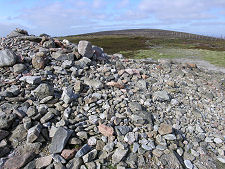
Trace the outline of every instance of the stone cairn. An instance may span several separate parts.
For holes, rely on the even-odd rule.
[[[65,40],[59,40],[44,34],[39,36],[29,35],[26,30],[17,29],[4,38],[0,38],[0,168],[7,169],[39,169],[43,168],[50,169],[129,169],[159,169],[163,168],[172,169],[210,169],[223,168],[225,164],[225,98],[225,81],[223,73],[212,72],[198,68],[195,64],[185,63],[186,64],[174,63],[165,59],[156,60],[148,59],[135,60],[123,58],[121,54],[107,55],[101,47],[93,46],[89,41],[80,41],[78,45]]]

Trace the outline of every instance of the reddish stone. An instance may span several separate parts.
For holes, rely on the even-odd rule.
[[[124,88],[124,85],[120,83],[116,82],[115,82],[111,81],[113,82],[109,82],[105,85],[116,87],[122,89]]]
[[[71,149],[73,150],[68,149],[64,149],[61,154],[61,155],[64,159],[68,160],[72,159],[75,155],[77,151],[77,149]]]
[[[111,127],[107,126],[103,124],[100,124],[98,127],[100,133],[101,133],[105,136],[112,136],[114,132],[114,129]]]
[[[21,154],[23,155],[14,156],[7,160],[5,163],[3,168],[8,169],[19,169],[21,168],[28,163],[34,158],[34,153],[32,152],[28,152],[30,153]]]
[[[197,68],[197,65],[193,63],[187,63],[187,67],[192,68]]]
[[[142,75],[142,79],[147,79],[149,77],[146,75]]]

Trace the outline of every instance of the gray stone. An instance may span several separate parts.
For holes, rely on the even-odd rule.
[[[127,144],[133,144],[135,142],[136,138],[135,137],[135,133],[134,132],[130,132],[126,134],[124,138],[124,141],[127,142],[129,143]]]
[[[40,99],[42,99],[48,96],[53,96],[54,92],[54,89],[49,85],[45,83],[43,83],[39,85],[33,92],[34,95]]]
[[[13,67],[14,74],[15,73],[22,73],[26,68],[27,67],[23,64],[15,64]]]
[[[64,88],[63,91],[61,98],[61,100],[62,100],[67,104],[68,104],[77,99],[78,97],[79,96],[74,93],[72,88],[68,87],[66,88]]]
[[[221,163],[225,164],[225,157],[217,157],[217,158]]]
[[[40,84],[41,82],[41,76],[24,76],[19,79],[21,81],[25,81],[30,84]]]
[[[135,153],[137,152],[140,146],[139,144],[135,142],[134,144],[133,142],[133,147],[132,152]]]
[[[74,158],[68,162],[66,166],[67,169],[80,169],[80,167],[83,163],[82,159],[80,158]]]
[[[6,36],[9,38],[18,37],[26,35],[28,35],[28,32],[27,31],[22,29],[16,28],[16,30],[14,30],[8,35]]]
[[[83,159],[84,163],[90,162],[94,160],[97,156],[97,150],[95,149],[91,151],[90,152],[83,156]]]
[[[67,60],[74,61],[74,57],[75,57],[72,53],[68,54],[63,53],[60,51],[56,51],[58,52],[54,52],[51,54],[52,58],[56,59],[54,60],[62,61]]]
[[[65,164],[66,162],[66,161],[61,155],[57,154],[53,154],[52,156],[53,160],[57,163],[60,163]]]
[[[78,48],[79,55],[80,53],[83,57],[92,58],[93,54],[92,44],[90,42],[86,41],[79,41]]]
[[[116,164],[117,163],[121,162],[126,155],[128,151],[129,150],[124,150],[119,148],[118,147],[112,156],[112,163]]]
[[[75,62],[75,66],[79,68],[83,68],[91,65],[91,60],[89,58],[85,57],[84,57],[79,60]]]
[[[42,124],[45,123],[54,117],[54,114],[50,112],[46,113],[40,120],[40,121]]]
[[[14,114],[6,114],[4,115],[0,115],[0,129],[6,129],[10,128],[13,122],[16,117],[16,115]]]
[[[129,132],[131,131],[131,127],[127,126],[116,126],[115,128],[118,136],[119,135],[125,135]]]
[[[43,43],[43,47],[46,48],[55,48],[56,46],[53,40],[48,40],[50,41],[46,41]]]
[[[167,140],[172,140],[170,141],[175,140],[176,140],[176,136],[173,134],[169,134],[162,136]]]
[[[142,109],[141,103],[140,105],[138,102],[130,102],[128,105],[131,110],[131,111],[136,112],[137,111],[141,111]]]
[[[27,135],[27,141],[28,143],[32,143],[36,140],[37,140],[40,134],[42,126],[39,124],[29,129]]]
[[[193,169],[193,165],[190,160],[184,160],[184,162],[185,166],[189,169]]]
[[[76,153],[75,157],[78,158],[83,156],[89,152],[89,150],[90,152],[92,148],[87,144],[86,144]]]
[[[7,137],[9,134],[9,132],[4,130],[0,130],[0,141]]]
[[[88,78],[84,78],[84,83],[89,86],[93,87],[95,89],[100,89],[104,86],[103,85],[100,81],[96,80],[92,79],[94,80]]]
[[[13,51],[9,49],[4,49],[6,50],[0,50],[0,67],[8,66],[12,66],[16,63],[17,59],[17,57]]]
[[[23,35],[17,38],[20,40],[26,40],[34,42],[40,43],[42,39],[41,37],[33,36],[25,36]]]
[[[112,142],[111,142],[107,144],[103,147],[103,150],[108,151],[106,152],[110,152],[113,151],[114,147],[114,143]]]
[[[11,93],[12,93],[13,96],[18,96],[20,93],[20,88],[18,86],[14,85],[12,85],[7,91]]]
[[[60,153],[64,148],[68,140],[72,133],[72,132],[67,130],[62,127],[59,127],[57,131],[56,131],[52,140],[52,142],[50,146],[49,150],[51,154],[58,153]]]
[[[166,91],[158,91],[154,93],[153,94],[153,101],[162,101],[160,102],[166,101],[170,101],[170,97]]]
[[[220,144],[224,142],[219,138],[215,138],[214,141],[216,144]]]

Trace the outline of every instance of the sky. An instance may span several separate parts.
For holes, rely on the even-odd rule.
[[[6,36],[8,34],[15,28],[22,28],[28,30],[29,34],[33,34],[38,35],[42,33],[46,33],[52,36],[58,36],[71,35],[109,30],[134,29],[142,28],[171,30],[219,37],[221,36],[225,37],[225,0],[0,0],[0,37]]]

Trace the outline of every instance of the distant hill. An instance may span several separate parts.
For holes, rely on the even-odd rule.
[[[182,38],[201,39],[210,39],[214,40],[217,39],[221,39],[209,36],[194,34],[182,32],[173,31],[157,29],[124,29],[126,30],[121,30],[105,31],[90,33],[83,34],[77,35],[71,35],[66,37],[77,36],[102,36],[117,35],[130,36],[134,36],[152,38],[163,38],[161,37],[170,38]]]

